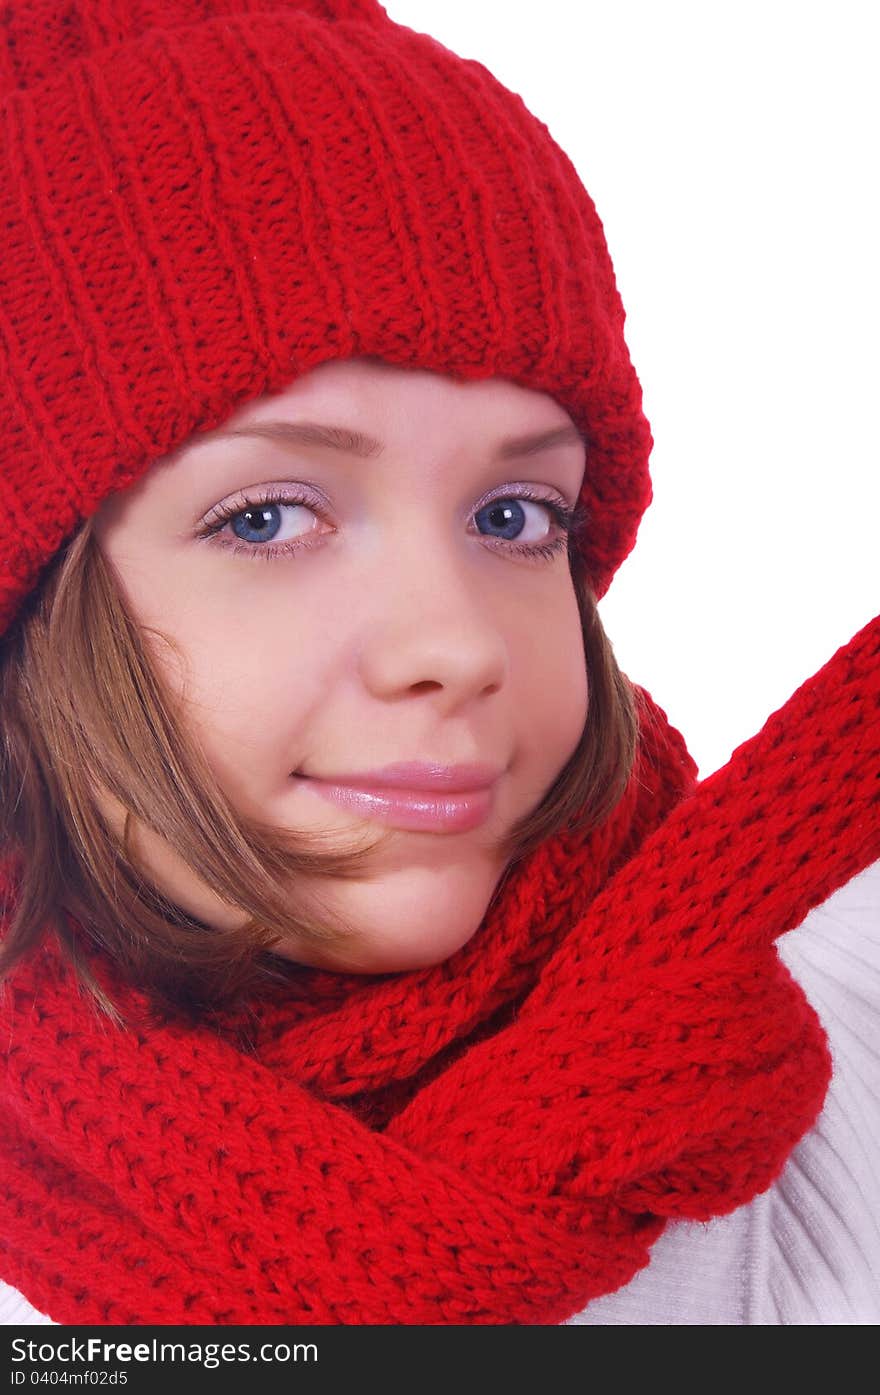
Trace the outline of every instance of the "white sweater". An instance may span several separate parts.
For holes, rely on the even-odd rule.
[[[880,925],[880,861],[846,884],[778,942],[781,956],[806,993],[828,1033],[835,1069],[818,1125],[800,1142],[775,1185],[734,1214],[707,1222],[671,1222],[652,1249],[651,1263],[620,1291],[596,1299],[567,1325],[872,1325],[880,1321]],[[0,1322],[4,1325],[52,1323],[14,1289],[0,1281]]]

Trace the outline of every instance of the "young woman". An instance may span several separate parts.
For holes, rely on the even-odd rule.
[[[221,1],[108,6],[83,0],[48,23],[13,12],[5,52],[2,293],[4,506],[0,553],[3,898],[0,1267],[10,1320],[98,1323],[503,1323],[764,1320],[735,1287],[743,1256],[723,1231],[712,1315],[669,1310],[694,1273],[695,1223],[755,1215],[800,1142],[819,1137],[833,1063],[818,1015],[779,957],[775,941],[860,881],[880,856],[877,621],[856,635],[714,776],[700,784],[683,740],[648,693],[620,673],[596,611],[649,503],[649,436],[600,223],[575,171],[541,124],[480,66],[391,21],[373,0],[279,4],[270,12]],[[860,1320],[862,1270],[837,1285]]]

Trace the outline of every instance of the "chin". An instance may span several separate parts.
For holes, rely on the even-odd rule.
[[[433,967],[450,958],[462,945],[457,944],[445,951],[441,951],[431,954],[426,954],[413,951],[408,953],[404,951],[375,956],[369,963],[348,965],[348,972],[368,974],[380,974],[413,972]]]
[[[293,948],[284,952],[283,957],[333,972],[371,975],[412,972],[436,966],[448,959],[473,937],[473,931],[414,944],[395,943],[371,943],[353,938],[323,953],[319,951],[313,956]],[[277,947],[275,953],[283,952]]]

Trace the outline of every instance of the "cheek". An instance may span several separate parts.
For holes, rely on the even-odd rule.
[[[243,811],[257,817],[265,816],[266,798],[274,796],[302,753],[303,734],[308,722],[309,686],[304,680],[301,637],[291,633],[291,629],[275,623],[264,613],[260,620],[223,627],[218,634],[212,624],[179,623],[173,637],[186,659],[182,665],[173,649],[161,641],[151,644],[154,662],[168,688],[185,732],[201,747],[212,772],[226,795]]]
[[[540,639],[521,660],[521,690],[524,704],[530,713],[530,727],[536,738],[547,746],[549,756],[564,763],[579,741],[588,714],[589,688],[581,622],[573,590],[548,616],[540,628]]]

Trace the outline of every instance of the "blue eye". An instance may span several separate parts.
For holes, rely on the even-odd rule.
[[[512,496],[508,499],[495,500],[478,511],[475,517],[479,525],[481,520],[485,519],[489,527],[503,529],[502,540],[513,541],[518,538],[527,521],[526,512],[521,503],[516,497]]]
[[[235,536],[243,541],[260,542],[273,539],[276,534],[278,526],[275,517],[279,511],[279,505],[275,503],[265,503],[231,514],[230,523]],[[256,538],[247,536],[250,532],[257,534]],[[242,526],[238,527],[241,519]]]
[[[281,545],[274,542],[283,524],[283,513],[285,509],[302,516],[299,521],[305,524],[309,513],[314,517],[320,516],[315,501],[300,494],[291,494],[283,490],[267,489],[259,499],[238,501],[213,510],[200,536],[216,539],[217,544],[224,546],[234,553],[265,560],[291,555],[295,551],[320,541],[324,534],[311,527],[301,529],[301,536],[285,539]],[[237,542],[229,542],[221,537],[227,522]]]
[[[495,539],[507,550],[529,557],[550,559],[566,547],[570,534],[582,515],[577,507],[572,509],[556,500],[544,498],[528,489],[522,489],[520,493],[498,497],[479,509],[474,517],[480,527],[484,519],[487,527],[501,529],[501,536]],[[550,515],[556,530],[549,540],[524,544],[517,541],[529,520],[522,500],[538,505]]]

